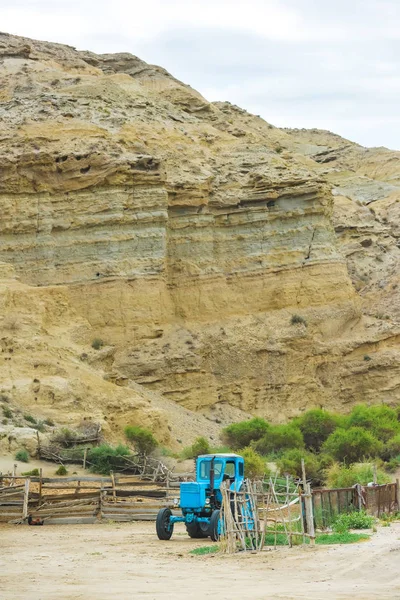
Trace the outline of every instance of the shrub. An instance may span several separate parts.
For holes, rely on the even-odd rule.
[[[211,450],[210,446],[207,440],[203,437],[199,437],[195,440],[194,444],[183,449],[181,453],[181,457],[185,459],[196,458],[202,454],[210,454]]]
[[[369,407],[363,404],[354,407],[348,418],[348,427],[362,427],[370,431],[381,441],[385,442],[400,432],[400,425],[397,418],[397,411],[385,405],[374,405]]]
[[[25,463],[29,462],[29,454],[26,449],[18,450],[15,456],[15,459],[21,462],[25,462]]]
[[[195,441],[192,446],[193,456],[195,458],[200,455],[204,454],[208,454],[212,451],[211,450],[209,443],[204,437],[198,437]]]
[[[366,457],[371,457],[376,456],[382,451],[383,445],[372,433],[360,427],[351,427],[348,429],[338,429],[329,436],[323,445],[323,450],[334,458],[339,461],[345,461],[348,463],[360,462]]]
[[[66,447],[73,445],[77,437],[77,432],[70,429],[66,427],[62,427],[62,428],[56,431],[53,438],[55,441],[61,444]]]
[[[41,420],[38,420],[36,424],[32,426],[34,427],[33,428],[42,433],[46,431],[45,422]]]
[[[140,454],[147,455],[154,451],[158,445],[157,441],[149,430],[145,428],[138,426],[127,426],[125,429],[125,435],[128,440],[133,443],[136,449]]]
[[[282,425],[270,426],[264,437],[254,444],[255,449],[262,454],[279,453],[287,449],[298,448],[304,448],[304,443],[303,436],[300,430],[292,424]]]
[[[64,476],[68,474],[68,470],[67,469],[64,465],[60,465],[58,469],[55,472],[55,474],[60,476]]]
[[[98,338],[96,338],[92,341],[91,345],[93,349],[98,350],[104,346],[104,341]]]
[[[298,426],[302,433],[306,447],[313,450],[318,451],[322,445],[329,436],[337,427],[337,418],[327,411],[320,409],[313,409],[308,411],[298,419],[296,421]]]
[[[256,417],[250,420],[232,424],[224,429],[222,432],[222,440],[234,450],[238,450],[241,448],[247,447],[252,441],[256,441],[262,438],[269,429],[269,425],[264,419]]]
[[[292,449],[286,451],[276,463],[281,474],[288,474],[298,478],[302,478],[302,470],[301,461],[303,458],[305,463],[306,477],[314,480],[314,482],[319,483],[322,481],[322,470],[317,456],[302,449]]]
[[[47,418],[44,420],[44,424],[49,426],[53,427],[55,426],[55,422],[51,418]]]
[[[385,470],[389,473],[395,473],[400,467],[400,455],[397,457],[392,458],[386,463],[385,468]]]
[[[246,478],[253,479],[262,477],[266,474],[269,476],[270,472],[266,465],[265,461],[252,447],[248,447],[241,450],[240,454],[244,459],[244,474]]]
[[[336,516],[333,525],[333,531],[336,533],[344,533],[352,529],[367,529],[372,528],[375,518],[367,514],[363,511],[353,511],[349,513],[343,513]]]
[[[13,417],[13,413],[11,409],[9,407],[3,406],[2,408],[4,417],[7,417],[5,418],[9,419]]]
[[[290,323],[293,325],[299,324],[303,324],[307,327],[307,323],[305,319],[301,316],[297,314],[293,314],[291,317]]]
[[[33,424],[36,424],[36,419],[30,415],[24,415],[24,419],[29,422]]]
[[[35,477],[39,477],[40,475],[39,469],[37,468],[35,468],[29,471],[23,472],[20,475],[29,477],[30,476]]]
[[[125,467],[124,457],[130,455],[130,451],[129,448],[121,444],[116,447],[115,448],[107,444],[103,444],[88,451],[87,459],[91,466],[91,471],[108,475],[111,470],[118,470]]]
[[[400,433],[388,441],[385,447],[385,450],[388,458],[393,458],[399,455],[400,455]]]
[[[327,469],[326,474],[326,485],[330,488],[336,488],[351,487],[357,483],[362,485],[366,485],[373,480],[374,474],[373,464],[367,464],[353,465],[349,467],[343,466],[336,463]],[[377,469],[377,482],[380,484],[388,483],[390,481],[390,477],[385,472],[380,469]]]

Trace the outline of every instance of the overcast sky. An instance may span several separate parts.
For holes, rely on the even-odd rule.
[[[128,51],[151,63],[163,66],[175,76],[198,90],[209,100],[229,100],[281,127],[315,127],[328,129],[367,146],[385,146],[400,150],[400,0],[183,0],[0,0],[0,31],[66,44],[100,53]]]

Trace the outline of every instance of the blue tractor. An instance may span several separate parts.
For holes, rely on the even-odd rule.
[[[196,482],[181,482],[180,487],[180,508],[182,512],[182,516],[174,516],[169,508],[164,508],[159,511],[156,521],[156,529],[159,540],[170,540],[176,522],[184,522],[189,536],[193,538],[204,538],[209,536],[213,541],[217,541],[221,533],[220,512],[222,497],[220,487],[223,482],[233,491],[240,491],[244,480],[244,458],[235,454],[212,454],[208,455],[200,455],[196,462]]]

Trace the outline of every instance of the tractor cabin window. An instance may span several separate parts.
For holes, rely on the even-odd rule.
[[[211,461],[203,461],[200,465],[200,478],[205,480],[209,480],[210,479],[210,475]],[[223,467],[222,461],[218,460],[214,460],[214,466],[215,478],[218,479],[221,475],[222,469],[222,465]]]

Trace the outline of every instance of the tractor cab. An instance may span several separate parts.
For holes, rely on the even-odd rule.
[[[172,515],[170,509],[161,509],[157,518],[156,528],[159,539],[170,539],[174,524],[178,522],[184,522],[190,537],[205,537],[209,536],[213,539],[218,539],[220,526],[219,516],[222,500],[221,487],[223,483],[228,486],[231,491],[240,491],[244,480],[244,458],[235,454],[209,454],[198,456],[196,463],[196,482],[181,482],[180,487],[180,501],[179,506],[182,512],[182,516]]]
[[[239,491],[244,479],[244,461],[242,457],[234,454],[216,454],[214,455],[200,455],[197,460],[196,465],[196,480],[200,485],[204,486],[212,492],[219,491],[222,483],[229,480],[231,489]]]

